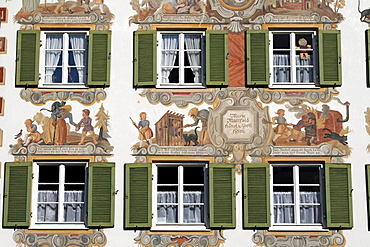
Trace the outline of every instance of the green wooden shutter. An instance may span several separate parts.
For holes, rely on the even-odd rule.
[[[207,30],[206,33],[206,86],[228,86],[228,58],[227,60],[228,52],[228,31],[220,30]]]
[[[246,68],[247,76],[247,86],[268,86],[270,78],[269,63],[269,30],[246,30],[246,62],[247,70]]]
[[[318,45],[319,51],[319,68],[320,86],[341,86],[342,82],[341,61],[341,45],[340,30],[319,30],[318,35],[319,33],[319,41]]]
[[[125,169],[125,228],[150,227],[152,222],[152,164],[148,163],[134,163],[130,164],[126,164]]]
[[[134,32],[134,58],[133,62],[134,72],[134,87],[149,86],[155,86],[157,81],[157,32],[154,30],[147,31],[138,31]]]
[[[367,192],[367,201],[368,217],[368,227],[370,227],[370,165],[368,165],[370,164],[366,165],[366,176]]]
[[[5,177],[4,198],[3,221],[3,227],[12,227],[16,226],[21,227],[25,227],[29,226],[30,222],[30,206],[31,196],[32,166],[32,162],[7,162],[5,165]]]
[[[367,71],[366,76],[367,74],[367,85],[370,86],[370,29],[367,29],[366,32],[366,62],[367,66],[366,67]]]
[[[269,163],[261,163],[259,164],[244,164],[243,171],[243,193],[244,211],[243,209],[244,217],[244,227],[248,228],[261,227],[270,227],[270,172]]]
[[[88,170],[89,171],[88,178],[88,227],[114,227],[114,217],[115,195],[115,163],[103,163],[90,162]]]
[[[39,64],[40,42],[40,30],[19,30],[17,33],[17,40],[16,63],[16,86],[37,86],[39,82]]]
[[[104,87],[110,85],[110,74],[111,52],[111,31],[90,30],[89,34],[88,69],[88,86],[99,86]]]
[[[326,209],[327,218],[326,216],[327,222],[326,223],[328,228],[353,228],[352,203],[352,198],[351,171],[351,164],[325,164],[325,173],[326,195],[326,203],[327,211]]]
[[[236,205],[235,182],[235,165],[233,164],[219,163],[221,164],[209,164],[209,201],[210,223],[210,227],[219,228],[236,228]]]

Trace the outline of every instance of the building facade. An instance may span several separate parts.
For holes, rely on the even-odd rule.
[[[15,1],[1,0],[0,53],[0,202],[2,227],[0,231],[1,246],[66,246],[219,247],[264,246],[269,247],[366,246],[370,243],[369,222],[370,130],[369,69],[369,35],[370,11],[365,2],[304,0],[300,1],[260,0],[134,0],[127,1],[77,0],[29,0]]]

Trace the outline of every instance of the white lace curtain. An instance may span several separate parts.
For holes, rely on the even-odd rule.
[[[73,50],[73,52],[72,52],[77,71],[78,75],[78,81],[72,81],[75,83],[83,83],[84,81],[84,73],[85,69],[84,65],[85,57],[84,58],[85,53],[84,49],[85,45],[85,41],[86,39],[85,34],[70,34],[70,43]]]
[[[64,199],[65,203],[63,208],[64,212],[63,211],[64,219],[62,220],[58,220],[58,191],[41,190],[38,193],[37,222],[56,222],[60,221],[67,222],[83,222],[83,207],[84,195],[83,191],[65,191],[64,195]]]
[[[178,55],[179,43],[179,39],[178,35],[163,35],[162,38],[162,83],[169,83],[169,76],[172,70],[176,60],[176,58]]]
[[[274,82],[282,82],[288,83],[292,82],[291,77],[291,67],[277,67],[280,66],[291,66],[290,55],[275,54],[273,57],[274,73]],[[296,83],[313,83],[313,71],[312,67],[297,67],[296,72]],[[312,60],[312,56],[310,56],[306,59],[301,59],[300,55],[296,55],[296,66],[306,66],[313,65]]]
[[[46,50],[47,48],[45,59],[46,59],[45,64],[45,83],[53,83],[53,75],[56,69],[62,53],[61,49],[63,48],[63,36],[61,35],[56,35],[52,34],[54,35],[47,35],[46,44]]]
[[[201,61],[200,50],[200,46],[201,40],[199,35],[185,35],[185,47],[186,45],[188,59],[193,73],[194,75],[194,83],[199,83],[200,81],[200,69]]]
[[[173,191],[158,191],[157,194],[157,204],[174,204],[172,205],[157,205],[157,219],[158,223],[178,223],[178,203],[177,192]],[[199,223],[203,222],[203,215],[204,205],[190,205],[188,204],[202,203],[204,202],[203,197],[203,192],[199,191],[193,191],[191,192],[184,192],[184,206],[183,213],[184,223]]]
[[[274,223],[295,223],[294,214],[294,205],[293,192],[273,192],[273,198],[274,204],[288,204],[286,205],[274,205]],[[300,224],[319,223],[320,221],[320,205],[308,205],[311,204],[320,204],[320,192],[300,192],[300,204],[306,204],[300,206]]]

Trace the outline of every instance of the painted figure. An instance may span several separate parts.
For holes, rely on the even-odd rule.
[[[82,134],[80,142],[77,144],[80,145],[84,144],[84,141],[87,133],[89,133],[91,136],[93,140],[93,142],[96,146],[98,144],[97,139],[97,138],[94,132],[94,128],[91,123],[92,123],[92,119],[89,117],[90,113],[91,112],[87,109],[83,109],[85,110],[82,110],[82,117],[83,117],[80,121],[76,126],[76,131],[79,131],[80,128],[83,127],[82,132]]]
[[[181,139],[181,121],[177,119],[174,119],[172,122],[169,133],[171,137],[171,145],[178,145],[180,143]]]
[[[310,112],[307,114],[309,118],[308,123],[309,121],[310,125],[305,127],[306,136],[305,137],[307,141],[307,145],[311,145],[311,143],[317,144],[316,143],[316,117],[314,113]]]
[[[205,5],[202,1],[198,0],[173,0],[170,2],[168,2],[162,5],[162,12],[165,14],[200,14],[205,11]]]
[[[62,112],[57,116],[57,117],[56,121],[53,121],[52,124],[54,126],[54,130],[53,139],[54,145],[62,145],[66,143],[67,137],[67,125],[65,119],[69,119],[69,123],[73,125],[74,126],[78,125],[77,124],[73,122],[73,117],[71,112],[72,108],[70,105],[65,105],[61,107],[60,108]]]
[[[141,149],[143,147],[144,141],[147,142],[148,145],[152,144],[152,141],[153,133],[150,127],[149,128],[150,122],[145,118],[147,117],[146,112],[141,112],[139,116],[140,116],[140,120],[138,124],[137,124],[133,121],[132,120],[132,124],[138,129],[139,133],[138,139],[140,140],[139,148],[137,149]]]
[[[77,0],[77,2],[74,2],[68,9],[68,10],[71,15],[73,13],[72,9],[78,7],[83,7],[84,9],[84,13],[86,14],[90,13],[89,2],[91,1],[87,0]]]
[[[194,119],[194,123],[192,124],[188,124],[184,125],[184,128],[189,127],[197,126],[200,121],[202,124],[201,135],[200,133],[199,140],[199,144],[202,145],[210,144],[211,143],[210,138],[208,132],[208,125],[209,111],[205,109],[199,111],[197,108],[192,108],[191,110],[190,108],[188,115]]]
[[[302,132],[302,128],[305,128],[313,124],[309,122],[309,116],[306,114],[304,114],[295,126],[294,124],[291,133],[291,134],[289,137],[289,141],[292,142],[296,142],[298,143],[303,141],[305,136],[306,135]]]
[[[39,9],[39,6],[40,0],[22,0],[22,9],[27,12],[31,12],[35,11]]]
[[[92,10],[96,8],[99,8],[101,13],[99,14],[103,15],[106,15],[106,13],[105,13],[103,8],[104,6],[104,0],[93,0],[93,5],[91,7]]]
[[[285,112],[285,110],[283,109],[277,109],[279,110],[275,113],[278,115],[272,118],[272,123],[277,125],[274,129],[275,135],[272,141],[273,144],[276,145],[276,140],[280,137],[287,134],[287,133],[291,130],[287,127],[293,125],[288,123],[287,122],[285,116],[284,118]]]
[[[27,131],[30,133],[25,135],[25,139],[23,143],[23,145],[27,146],[28,145],[32,142],[37,142],[41,140],[41,135],[37,130],[37,125],[33,124],[33,120],[29,119],[26,119],[24,123]]]

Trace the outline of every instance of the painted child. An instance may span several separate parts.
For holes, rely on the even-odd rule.
[[[41,140],[41,135],[37,130],[37,125],[33,124],[33,121],[30,119],[26,119],[24,123],[26,128],[28,132],[30,132],[29,134],[25,135],[25,140],[23,144],[23,145],[27,146],[29,143],[33,142],[37,142]]]
[[[140,150],[143,146],[143,144],[145,140],[148,144],[152,144],[152,141],[153,133],[150,127],[149,126],[150,123],[149,122],[146,118],[147,117],[146,112],[141,112],[139,116],[140,116],[140,120],[138,124],[137,124],[134,122],[132,122],[134,126],[138,129],[139,133],[139,135],[138,137],[140,141],[139,148]]]
[[[277,124],[277,125],[274,129],[275,135],[272,141],[274,145],[276,145],[275,141],[280,137],[288,132],[289,132],[289,130],[288,126],[291,126],[292,124],[287,123],[285,116],[284,118],[285,112],[285,110],[283,109],[278,109],[276,113],[278,115],[272,118],[272,120],[273,124]]]
[[[77,131],[81,128],[79,127],[83,127],[82,132],[82,134],[80,142],[77,144],[80,145],[84,144],[84,142],[87,132],[90,134],[93,140],[94,145],[98,144],[96,135],[95,135],[93,126],[91,124],[92,120],[89,116],[90,112],[88,109],[84,109],[83,111],[82,109],[82,115],[83,117],[77,125],[76,127],[76,131]]]

